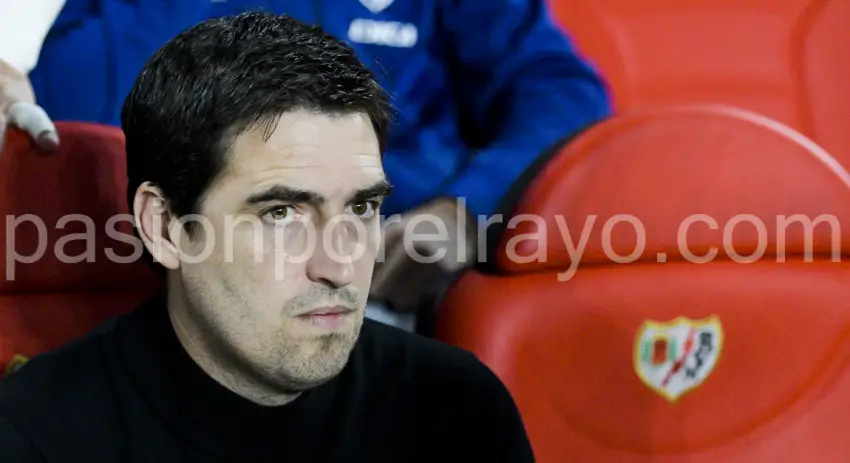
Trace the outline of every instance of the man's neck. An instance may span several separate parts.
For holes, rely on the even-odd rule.
[[[180,343],[189,356],[206,374],[229,390],[255,403],[265,406],[283,406],[298,397],[299,393],[291,393],[283,392],[252,374],[231,355],[227,355],[226,350],[219,344],[209,338],[191,317],[182,296],[169,291],[168,298],[168,311],[172,326]]]

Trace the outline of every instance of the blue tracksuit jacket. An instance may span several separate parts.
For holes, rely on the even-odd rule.
[[[75,120],[119,125],[120,106],[144,63],[162,45],[182,30],[204,19],[255,9],[288,14],[301,20],[320,24],[331,34],[351,44],[392,96],[399,114],[384,161],[388,177],[397,188],[384,205],[383,214],[401,213],[438,196],[465,197],[472,213],[491,215],[511,184],[538,155],[557,140],[610,114],[607,90],[592,68],[576,54],[572,44],[553,24],[542,0],[68,0],[44,45],[38,66],[30,76],[40,103],[56,120]]]

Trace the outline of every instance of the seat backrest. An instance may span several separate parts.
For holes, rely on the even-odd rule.
[[[538,459],[542,463],[573,461],[600,463],[743,463],[840,462],[850,454],[850,442],[842,437],[850,422],[850,339],[850,266],[840,260],[850,248],[850,174],[816,144],[785,126],[753,113],[719,107],[690,107],[616,117],[584,133],[550,161],[527,190],[493,257],[499,273],[468,272],[450,289],[438,315],[436,337],[474,352],[503,379],[518,403]]]
[[[0,366],[16,355],[31,356],[56,347],[84,333],[106,318],[128,310],[157,287],[158,280],[141,258],[141,242],[134,237],[126,200],[126,174],[123,133],[118,129],[77,123],[59,123],[61,149],[51,154],[40,153],[22,133],[10,133],[0,160],[0,214],[4,219],[4,227],[0,231],[0,260],[2,264],[0,286]]]
[[[598,66],[610,82],[618,109],[631,110],[654,105],[712,102],[724,103],[758,112],[792,127],[814,140],[846,165],[850,164],[850,87],[850,61],[846,57],[850,42],[850,29],[844,23],[850,15],[850,2],[843,0],[654,0],[650,2],[635,0],[549,0],[557,21],[567,29],[580,47]]]

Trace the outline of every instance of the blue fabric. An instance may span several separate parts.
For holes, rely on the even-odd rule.
[[[75,120],[119,125],[120,106],[144,63],[161,46],[180,31],[204,19],[254,9],[285,13],[304,21],[321,24],[329,33],[351,44],[389,92],[399,116],[392,130],[384,167],[396,190],[384,206],[383,214],[401,213],[440,196],[464,197],[473,214],[492,214],[510,185],[537,156],[556,141],[611,114],[606,88],[591,66],[578,56],[570,41],[553,24],[542,0],[73,0],[69,0],[46,40],[38,66],[30,75],[40,103],[57,120]]]

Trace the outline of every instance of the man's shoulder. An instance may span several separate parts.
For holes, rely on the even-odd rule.
[[[99,442],[91,436],[108,436],[118,425],[112,384],[118,380],[109,364],[116,361],[115,320],[104,324],[80,338],[67,344],[61,348],[35,357],[0,382],[0,441],[9,447],[0,450],[0,461],[11,457],[14,461],[31,460],[41,460],[30,455],[40,454],[49,459],[62,455],[111,455],[117,442]]]
[[[508,388],[495,373],[472,353],[441,342],[371,322],[367,327],[361,354],[373,363],[367,366],[367,374],[375,373],[369,379],[380,394],[379,406],[391,406],[394,413],[401,415],[412,413],[413,424],[420,434],[416,438],[428,443],[423,461],[436,461],[449,454],[460,460],[477,461],[534,462],[533,456],[518,409]],[[476,429],[473,435],[468,434],[468,429]]]
[[[23,410],[27,415],[50,414],[60,410],[64,404],[77,401],[88,393],[92,393],[109,380],[103,355],[113,334],[114,321],[109,321],[82,337],[58,349],[34,357],[9,376],[0,381],[0,413],[7,415],[16,415]]]
[[[389,375],[398,379],[414,381],[418,384],[428,384],[432,387],[443,386],[456,390],[466,388],[478,389],[489,385],[498,389],[504,388],[501,381],[492,371],[471,352],[439,341],[376,322],[368,320],[364,325],[363,355],[371,361],[371,368],[381,375]]]

